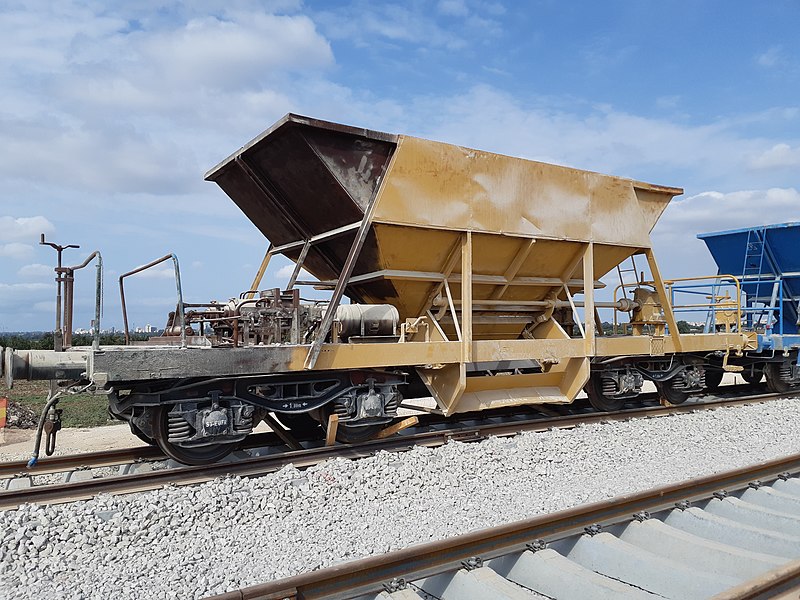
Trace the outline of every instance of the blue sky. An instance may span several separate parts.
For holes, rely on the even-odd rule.
[[[36,246],[41,231],[56,242],[81,244],[66,260],[79,263],[92,249],[102,250],[106,263],[105,326],[121,325],[116,279],[120,273],[174,250],[181,260],[186,297],[194,302],[229,298],[249,286],[267,242],[216,186],[201,179],[205,171],[289,111],[394,133],[403,133],[685,188],[687,193],[670,206],[652,236],[663,272],[671,277],[710,273],[713,266],[696,232],[800,219],[797,175],[800,159],[800,46],[796,32],[800,9],[796,2],[646,1],[591,2],[443,0],[395,2],[227,1],[106,3],[65,0],[61,2],[3,2],[0,15],[0,331],[53,328],[52,250]],[[161,325],[175,297],[168,271],[160,270],[130,283],[133,323]],[[76,326],[89,326],[93,276],[83,272],[78,278]],[[284,262],[271,266],[266,286],[278,285]]]

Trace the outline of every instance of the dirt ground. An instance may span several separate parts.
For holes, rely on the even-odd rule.
[[[69,454],[125,448],[144,445],[144,443],[131,433],[127,423],[115,425],[86,428],[65,428],[58,432],[56,454]],[[36,430],[7,429],[0,433],[0,460],[19,460],[29,457],[32,451]],[[41,456],[44,457],[44,440],[42,440]]]

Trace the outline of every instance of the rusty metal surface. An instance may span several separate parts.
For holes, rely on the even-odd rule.
[[[800,454],[710,476],[697,478],[636,494],[620,496],[607,501],[598,502],[489,529],[481,530],[453,538],[414,546],[399,551],[342,564],[329,568],[212,597],[215,600],[254,599],[272,597],[296,597],[308,600],[324,598],[328,600],[353,598],[370,592],[379,593],[382,584],[397,578],[413,581],[432,575],[461,568],[462,562],[472,557],[480,557],[485,560],[512,552],[525,550],[527,544],[539,539],[552,539],[583,532],[584,528],[597,524],[606,525],[629,520],[633,514],[645,511],[652,512],[673,506],[675,502],[704,498],[721,489],[731,490],[747,486],[751,481],[775,478],[781,472],[797,473],[800,469]]]
[[[594,293],[601,277],[635,254],[647,254],[658,296],[666,295],[651,252],[650,232],[670,200],[683,190],[571,168],[500,155],[407,136],[387,134],[289,115],[210,171],[205,178],[216,182],[270,240],[274,251],[290,257],[333,290],[332,304],[300,366],[295,352],[281,361],[286,369],[346,368],[375,359],[384,366],[417,365],[429,390],[446,414],[495,406],[536,402],[572,402],[589,377],[589,358],[598,354]],[[335,344],[323,345],[334,312],[343,295],[367,304],[391,304],[397,308],[401,319],[416,322],[430,314],[436,321],[444,341],[405,345],[396,352],[388,345],[342,352]],[[464,380],[463,362],[514,359],[518,353],[554,366],[536,377],[513,377]],[[581,335],[580,342],[553,317],[556,306],[567,307]],[[742,348],[743,341],[709,339],[692,342],[698,349]],[[682,343],[671,311],[665,310],[671,346],[680,352]],[[632,354],[638,338],[646,341],[647,354],[654,353],[648,335],[631,338],[621,354]],[[580,305],[572,297],[583,295]],[[578,319],[578,306],[586,317]]]
[[[394,149],[394,136],[328,123],[288,114],[283,120],[207,173],[206,179],[216,182],[275,246],[311,238],[322,233],[360,221],[373,200],[375,192]],[[306,269],[320,279],[334,279],[338,277],[354,236],[354,232],[314,245],[305,260]],[[373,235],[362,258],[363,269],[372,270],[375,256],[375,240]],[[291,258],[298,258],[298,249],[285,253]]]
[[[794,560],[787,564],[770,571],[755,580],[745,582],[729,590],[714,596],[711,600],[766,600],[770,599],[787,600],[800,598],[800,560]]]

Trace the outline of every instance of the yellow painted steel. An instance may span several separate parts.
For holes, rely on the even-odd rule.
[[[434,308],[447,339],[461,340],[462,348],[470,349],[472,339],[487,343],[483,349],[463,350],[461,362],[438,369],[420,368],[420,374],[446,414],[492,406],[538,402],[571,402],[589,379],[589,358],[596,353],[593,283],[633,254],[650,251],[650,232],[671,198],[682,190],[515,158],[400,135],[389,169],[376,195],[373,222],[382,268],[379,276],[396,290],[395,304],[404,318],[415,318]],[[485,347],[489,356],[482,360],[508,360],[513,356],[538,359],[551,366],[542,374],[467,378],[463,363],[476,361]],[[574,308],[573,294],[582,294],[584,311],[592,317],[578,323],[583,339],[574,342],[552,317],[555,303],[568,300]],[[503,312],[504,305],[539,302],[549,303],[553,306],[515,320],[513,311]],[[522,352],[514,352],[508,343],[521,337],[524,329],[529,339],[521,340]],[[484,314],[474,306],[490,306],[496,310]]]
[[[417,138],[400,136],[394,158],[376,199],[375,222],[390,223],[531,237],[603,243],[641,248],[650,247],[649,233],[673,196],[682,193],[682,189],[662,187],[570,168],[489,153]]]
[[[341,369],[364,367],[414,366],[445,414],[504,405],[573,401],[588,380],[593,356],[657,356],[680,352],[742,352],[756,346],[749,334],[680,335],[667,290],[651,248],[650,233],[671,199],[684,190],[496,154],[407,136],[383,134],[290,115],[209,174],[249,213],[261,219],[257,224],[265,232],[275,226],[276,244],[294,247],[293,261],[298,248],[352,223],[358,211],[369,231],[351,276],[344,284],[336,279],[355,247],[339,239],[311,253],[305,267],[332,287],[347,285],[348,295],[368,303],[390,303],[397,308],[404,323],[400,342],[377,344],[322,344],[317,361],[307,361],[308,347],[292,348],[288,368]],[[646,259],[651,279],[648,312],[641,318],[656,325],[652,336],[639,327],[635,336],[603,336],[594,292],[602,286],[600,279],[636,254]],[[341,211],[332,211],[328,223],[315,208],[318,196],[297,185],[280,168],[268,174],[264,202],[287,208],[300,217],[287,231],[271,223],[260,205],[261,187],[236,177],[235,164],[254,164],[269,171],[270,159],[289,151],[306,160],[313,155],[323,164],[315,172],[316,180],[332,186],[326,197],[341,198]],[[536,360],[543,372],[481,375],[481,364],[513,360]],[[304,230],[304,239],[290,239],[288,230]],[[248,167],[242,172],[253,178],[259,172]],[[258,146],[267,143],[275,135],[275,148]]]

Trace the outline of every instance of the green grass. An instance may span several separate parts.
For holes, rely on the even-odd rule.
[[[118,423],[120,421],[110,420],[107,410],[107,399],[105,395],[78,394],[78,395],[64,397],[58,403],[57,408],[63,409],[62,418],[62,427],[90,427]],[[45,405],[49,389],[49,382],[35,381],[15,381],[13,389],[8,390],[4,385],[0,387],[0,396],[6,397],[32,409],[38,416]]]

